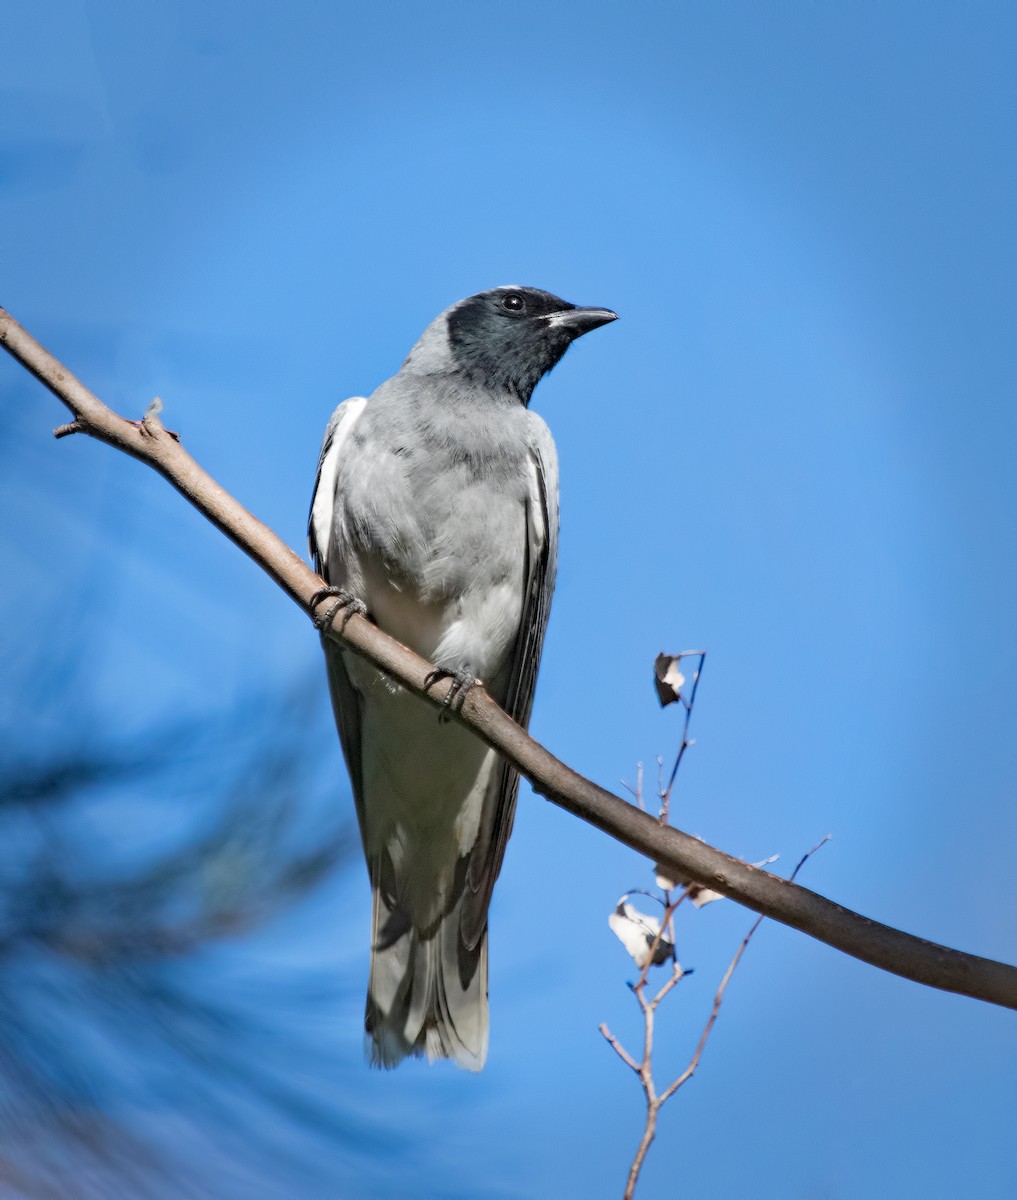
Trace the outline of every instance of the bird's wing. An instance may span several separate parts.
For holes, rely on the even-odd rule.
[[[345,582],[343,566],[335,554],[334,528],[342,520],[341,499],[337,492],[338,465],[351,430],[367,404],[366,398],[356,397],[341,403],[332,415],[326,429],[319,457],[315,484],[308,521],[308,538],[311,557],[315,569],[330,584],[340,585]],[[334,643],[326,641],[323,646],[326,659],[331,697],[341,744],[350,776],[361,834],[365,836],[361,742],[362,713],[360,697],[350,680],[341,649]]]
[[[530,486],[526,504],[525,588],[518,636],[510,653],[504,706],[509,715],[525,728],[529,721],[535,692],[536,678],[549,616],[557,569],[559,519],[558,468],[555,446],[546,424],[535,414],[530,414],[533,423],[530,445]],[[467,897],[463,907],[462,928],[464,940],[471,949],[476,946],[485,929],[490,898],[503,861],[506,845],[512,828],[519,781],[517,771],[499,759],[484,807],[478,836],[471,855],[466,881]]]

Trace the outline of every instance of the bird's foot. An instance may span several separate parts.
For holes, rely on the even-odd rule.
[[[451,720],[451,713],[461,711],[468,691],[482,681],[468,669],[451,669],[437,668],[426,675],[424,687],[427,691],[436,683],[448,677],[453,681],[439,711],[439,722],[446,723]]]
[[[366,615],[367,611],[365,604],[343,588],[331,586],[317,590],[308,602],[313,614],[312,619],[315,626],[322,635],[328,630],[338,612],[345,610],[340,632],[344,631],[349,619],[354,615]],[[319,604],[329,598],[334,598],[334,602],[324,609],[320,614],[316,611]]]

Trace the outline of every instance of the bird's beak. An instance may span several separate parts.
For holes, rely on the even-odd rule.
[[[552,327],[564,328],[573,339],[582,335],[617,319],[618,314],[608,309],[591,307],[576,307],[550,314],[547,318],[548,324]]]

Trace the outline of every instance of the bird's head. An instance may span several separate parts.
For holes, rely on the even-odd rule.
[[[474,295],[448,308],[429,327],[407,361],[407,366],[454,371],[492,389],[509,392],[527,405],[539,379],[556,365],[572,342],[581,335],[616,319],[617,314],[607,309],[576,306],[545,291],[530,287],[504,286]]]

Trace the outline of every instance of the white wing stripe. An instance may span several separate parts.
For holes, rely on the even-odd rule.
[[[323,449],[319,468],[317,484],[311,506],[310,525],[320,560],[321,572],[328,577],[328,557],[333,526],[338,468],[344,445],[367,403],[366,398],[356,397],[348,400],[337,408],[326,432],[325,442],[326,446],[331,432],[331,445]]]

